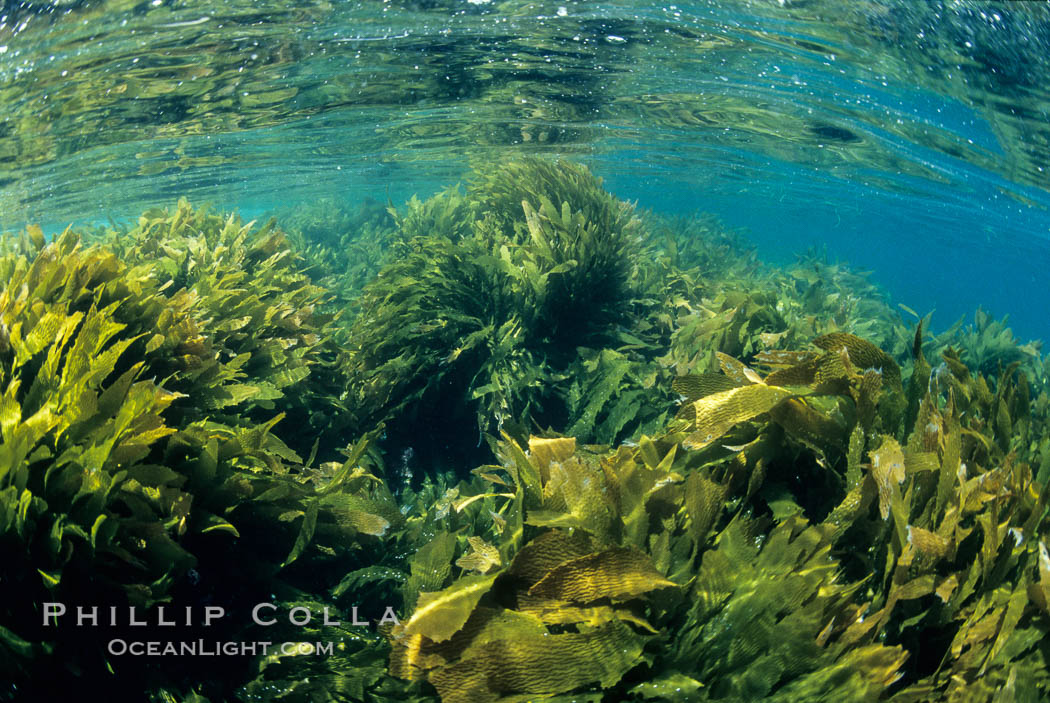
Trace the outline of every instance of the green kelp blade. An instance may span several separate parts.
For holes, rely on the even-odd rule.
[[[468,542],[472,551],[463,555],[456,561],[456,565],[467,571],[475,570],[482,574],[488,573],[494,568],[502,567],[502,559],[499,549],[477,536],[468,536]]]
[[[806,359],[794,365],[784,368],[779,368],[768,375],[765,382],[770,385],[787,386],[811,386],[816,383],[817,373],[820,366],[820,356]]]
[[[321,497],[321,504],[340,526],[347,527],[364,534],[381,537],[385,535],[390,527],[402,517],[394,505],[390,502],[379,499],[344,493],[333,493]]]
[[[672,390],[685,397],[688,404],[714,393],[730,390],[741,385],[728,376],[721,374],[705,373],[674,377],[672,381]]]
[[[1028,589],[1029,599],[1046,614],[1050,615],[1050,554],[1044,541],[1040,540],[1037,547],[1037,555],[1039,579],[1029,584]]]
[[[689,518],[687,532],[694,544],[693,555],[697,554],[704,543],[711,528],[715,523],[724,505],[728,490],[726,486],[707,479],[701,473],[690,473],[686,479],[684,485],[684,501],[683,506]]]
[[[25,232],[33,246],[38,250],[43,249],[46,243],[45,237],[41,227],[37,224],[26,225]]]
[[[821,412],[799,398],[792,398],[777,406],[771,413],[774,420],[789,433],[803,442],[824,452],[831,450],[844,453],[847,445],[846,429],[833,419],[829,413]]]
[[[525,504],[529,507],[542,503],[542,476],[540,471],[530,460],[523,450],[511,436],[502,430],[503,441],[500,446],[506,454],[509,461],[505,461],[504,465],[511,474],[518,488],[522,490]]]
[[[767,366],[771,368],[784,368],[791,367],[810,362],[816,359],[818,355],[811,351],[769,350],[756,353],[753,360],[757,364]]]
[[[901,669],[910,654],[902,647],[871,644],[847,651],[838,660],[793,681],[778,691],[777,701],[820,701],[827,700],[854,701],[873,701],[883,699],[884,693],[892,684],[902,677]]]
[[[870,368],[881,369],[884,377],[890,387],[896,390],[902,390],[901,371],[895,360],[880,348],[868,341],[849,333],[835,332],[818,337],[812,341],[814,345],[828,351],[834,351],[845,348],[852,363],[861,370]]]
[[[410,635],[421,635],[434,642],[441,642],[450,638],[463,627],[480,600],[491,588],[498,574],[488,576],[471,576],[462,578],[442,591],[420,593],[416,609],[405,626],[406,633]]]
[[[470,645],[475,647],[491,641],[504,638],[507,628],[513,628],[519,636],[523,631],[547,632],[546,628],[537,617],[516,611],[500,610],[478,605],[462,628],[450,638],[442,642],[435,642],[421,635],[413,636],[404,631],[404,625],[395,625],[386,636],[391,646],[388,671],[392,676],[418,682],[426,678],[436,669],[454,663]]]
[[[199,530],[201,534],[218,531],[219,532],[225,532],[236,537],[241,537],[236,527],[227,520],[221,517],[205,511],[197,511],[200,513],[197,518],[202,525]],[[293,559],[290,558],[286,563],[290,563]]]
[[[0,625],[0,650],[5,650],[9,653],[27,659],[31,658],[34,648],[32,643],[22,638],[12,631]]]
[[[951,542],[944,537],[926,529],[912,525],[907,525],[908,541],[918,552],[938,561],[947,556],[952,548]]]
[[[725,353],[716,351],[715,355],[724,374],[738,385],[746,385],[752,383],[762,383],[761,377],[755,372],[742,362]]]
[[[409,561],[410,574],[402,590],[403,598],[406,608],[415,606],[419,593],[425,591],[436,591],[441,589],[450,575],[457,544],[456,537],[448,532],[441,532],[419,548]]]
[[[518,552],[510,565],[510,573],[523,581],[526,586],[531,587],[559,565],[587,555],[593,552],[593,541],[584,531],[550,530],[533,539]]]
[[[319,500],[315,499],[310,502],[305,513],[300,529],[299,533],[291,551],[288,556],[282,564],[282,568],[287,566],[296,560],[304,552],[311,542],[316,527],[319,505]]]
[[[552,438],[543,438],[530,436],[528,442],[530,460],[540,473],[541,482],[546,484],[550,477],[550,466],[554,463],[560,463],[566,461],[576,452],[576,441],[575,437]]]
[[[701,682],[679,672],[673,672],[652,680],[646,681],[635,686],[630,692],[643,698],[661,701],[679,701],[683,703],[704,700],[697,692],[704,686]]]
[[[723,435],[736,424],[750,420],[770,410],[794,394],[788,389],[760,384],[754,384],[712,394],[691,403],[692,411],[695,415],[692,432],[681,442],[686,449],[703,449]]]
[[[533,598],[527,595],[518,594],[517,611],[538,618],[544,625],[585,624],[593,628],[613,620],[619,620],[633,625],[651,634],[659,634],[658,630],[645,620],[634,613],[629,608],[604,605],[581,606],[568,604],[562,601]]]
[[[554,568],[529,589],[530,596],[582,603],[588,603],[603,598],[619,600],[629,599],[659,588],[676,587],[675,583],[666,579],[653,565],[649,555],[634,549],[614,548],[574,559],[563,563]]]
[[[914,426],[919,413],[920,406],[929,389],[929,385],[932,372],[932,368],[922,352],[922,345],[924,320],[920,320],[913,335],[912,354],[914,360],[913,369],[906,392],[907,396],[907,408],[904,422],[907,429]]]
[[[336,491],[348,481],[358,467],[360,459],[364,456],[375,438],[374,433],[364,434],[350,449],[346,459],[332,479],[320,492],[322,495]]]
[[[895,439],[884,434],[882,444],[871,453],[872,463],[872,474],[878,490],[880,516],[885,520],[892,514],[899,544],[904,545],[907,541],[907,527],[908,511],[899,486],[905,481],[906,476],[905,459],[902,449]]]
[[[367,585],[388,581],[400,584],[405,582],[407,575],[404,571],[390,567],[378,565],[373,565],[352,571],[345,575],[331,591],[332,596],[337,597],[341,596],[348,591],[359,589]]]
[[[643,637],[635,634],[627,625],[615,620],[582,632],[552,635],[529,628],[516,629],[507,628],[503,638],[474,644],[465,651],[459,661],[452,665],[436,669],[428,678],[438,691],[443,703],[478,703],[501,700],[503,695],[520,694],[511,700],[530,700],[529,696],[542,696],[567,692],[585,685],[596,683],[607,688],[614,685],[641,660]]]
[[[857,519],[870,504],[871,494],[864,487],[871,484],[866,483],[857,483],[846,495],[842,500],[829,514],[823,524],[832,526],[831,538],[833,542],[838,540],[853,524]]]

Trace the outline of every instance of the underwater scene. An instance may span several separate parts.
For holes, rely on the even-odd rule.
[[[1050,3],[964,0],[712,0],[675,4],[514,0],[26,0],[2,3],[0,35],[0,700],[177,703],[873,702],[1034,703],[1050,699],[1050,361],[1041,341],[1050,337]]]

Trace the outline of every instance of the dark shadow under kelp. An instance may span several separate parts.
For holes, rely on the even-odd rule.
[[[736,701],[770,700],[1037,701],[1048,696],[1050,438],[1046,370],[1035,345],[1019,346],[1002,324],[979,313],[973,327],[935,336],[906,326],[865,278],[811,254],[786,270],[767,268],[733,235],[705,217],[671,219],[640,211],[608,194],[586,168],[529,160],[485,168],[468,185],[382,212],[374,205],[342,215],[330,202],[298,213],[290,234],[188,206],[147,212],[133,228],[87,238],[68,231],[48,243],[37,227],[3,240],[0,267],[0,543],[5,560],[0,604],[1,700],[45,700],[78,688],[105,690],[113,701]],[[224,607],[229,617],[207,628],[194,623],[165,639],[339,643],[328,656],[129,658],[106,653],[111,638],[142,638],[133,628],[42,627],[43,602],[109,606]],[[343,624],[290,626],[285,615],[293,607],[331,611]],[[260,601],[276,604],[283,624],[254,627],[246,610]],[[373,623],[391,606],[402,622],[364,628],[350,626],[354,606]],[[331,220],[354,232],[327,232],[316,222]]]

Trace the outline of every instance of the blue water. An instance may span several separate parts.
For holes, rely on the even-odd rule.
[[[156,1],[134,5],[95,2],[7,3],[0,19],[0,228],[13,229],[37,221],[52,233],[68,225],[132,219],[145,208],[184,197],[252,215],[326,196],[353,202],[370,197],[399,204],[414,193],[425,195],[463,178],[473,162],[529,152],[587,163],[618,196],[667,212],[708,211],[744,231],[766,261],[781,264],[812,248],[871,275],[896,301],[932,318],[937,330],[982,307],[997,318],[1006,315],[1020,338],[1050,338],[1045,271],[1050,267],[1050,118],[1050,13],[1044,3],[746,1],[673,4],[535,2],[231,3]]]
[[[743,184],[733,182],[731,169],[725,173],[726,185],[700,189],[681,183],[670,189],[661,177],[621,178],[611,166],[606,180],[615,192],[662,210],[684,212],[700,209],[717,213],[728,225],[744,228],[766,261],[789,263],[811,247],[826,251],[829,259],[847,262],[854,268],[873,271],[875,279],[897,302],[906,304],[921,315],[934,311],[933,328],[944,328],[964,316],[969,324],[978,305],[998,318],[1007,314],[1017,336],[1045,339],[1050,332],[1048,276],[1050,269],[1050,215],[1045,209],[1018,204],[987,183],[963,203],[951,189],[921,195],[875,192],[844,181],[814,185],[820,174],[802,174],[781,164],[767,168],[763,179]]]

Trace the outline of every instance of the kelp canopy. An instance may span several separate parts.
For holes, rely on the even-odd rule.
[[[483,165],[468,183],[398,207],[320,202],[258,226],[181,202],[120,229],[46,237],[38,227],[4,239],[0,265],[0,541],[4,554],[0,632],[5,700],[47,700],[78,687],[127,701],[824,701],[1039,701],[1050,695],[1046,642],[1050,624],[1048,371],[1037,344],[1019,345],[1005,326],[978,310],[973,322],[931,337],[926,319],[906,325],[867,279],[810,254],[787,271],[763,265],[736,234],[703,217],[670,220],[617,199],[582,165],[537,160]],[[148,639],[333,643],[323,657],[273,650],[235,657],[126,657],[108,651],[111,640],[143,638],[129,623],[77,628],[42,618],[47,602],[156,609],[223,607],[229,615],[207,628],[196,622]],[[246,609],[256,602],[331,613],[340,624],[255,626]],[[376,626],[386,607],[398,616]]]

